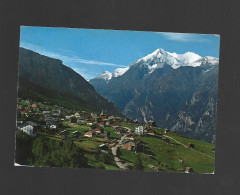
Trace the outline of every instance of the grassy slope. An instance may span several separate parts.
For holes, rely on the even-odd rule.
[[[196,147],[194,149],[186,148],[173,140],[170,140],[170,144],[168,144],[163,140],[164,136],[163,135],[149,136],[137,136],[136,139],[143,141],[144,151],[139,151],[144,165],[144,170],[149,171],[153,171],[153,169],[149,168],[148,165],[153,165],[163,170],[171,172],[183,172],[187,166],[192,167],[195,172],[204,173],[212,173],[214,170],[214,153],[213,148],[216,147],[212,144],[197,140],[190,139],[179,135],[171,132],[166,135],[178,141],[187,146],[189,143],[193,143]],[[89,160],[91,166],[97,166],[103,163],[99,163],[95,158],[93,154],[97,151],[98,148],[101,143],[106,142],[106,140],[99,138],[86,138],[82,137],[80,142],[75,142],[79,147],[88,152],[87,156]],[[131,165],[135,162],[137,153],[131,152],[120,148],[121,154],[120,158],[126,161]],[[72,132],[76,130],[80,132],[83,137],[84,132],[90,128],[86,125],[71,125],[67,122],[64,122],[64,126],[70,131],[70,137],[72,134]],[[110,131],[112,139],[116,138],[120,138],[120,135],[116,134],[112,127],[105,127],[105,130]],[[107,169],[113,169],[117,168],[109,165],[103,165]],[[155,128],[157,133],[163,133],[162,129]],[[133,126],[124,124],[124,126],[132,127]],[[184,162],[179,162],[181,158]]]
[[[213,148],[216,147],[212,144],[197,140],[190,139],[171,132],[167,134],[160,135],[159,133],[163,133],[162,129],[154,128],[158,134],[154,136],[150,136],[146,135],[142,136],[136,136],[135,139],[142,141],[142,148],[139,152],[142,160],[145,171],[155,171],[147,166],[151,165],[156,166],[161,170],[171,172],[184,172],[187,165],[188,166],[192,167],[195,172],[202,173],[212,173],[214,170],[214,153]],[[81,138],[73,142],[86,152],[85,156],[88,158],[88,163],[90,167],[96,168],[102,166],[106,169],[113,170],[118,170],[117,166],[104,164],[104,163],[96,159],[96,154],[98,151],[100,144],[104,143],[108,143],[109,141],[103,138],[97,137],[93,138],[89,138],[83,137],[84,132],[90,128],[86,125],[72,125],[65,121],[63,123],[64,127],[70,131],[70,137],[72,136],[72,132],[77,130],[77,131],[81,132]],[[120,159],[126,162],[130,165],[133,166],[138,154],[133,152],[122,149],[120,149]],[[111,127],[105,127],[105,130],[111,132],[112,138],[120,138],[120,135],[114,133],[114,129]],[[187,148],[183,146],[176,142],[177,141],[183,144],[187,146],[189,143],[193,143],[195,145],[194,149]],[[168,144],[163,140],[164,136],[168,136],[176,140],[176,141],[170,140],[170,144]],[[181,158],[184,162],[179,162]],[[131,128],[131,124],[127,126]],[[124,127],[128,125],[123,124]],[[53,140],[57,138],[52,137]]]
[[[214,170],[214,155],[213,148],[216,147],[212,144],[204,142],[183,137],[178,135],[174,133],[170,133],[166,135],[186,145],[189,143],[193,143],[196,147],[194,149],[186,148],[172,140],[171,140],[169,145],[162,139],[163,137],[162,135],[158,135],[154,137],[152,136],[141,136],[135,137],[143,142],[144,150],[140,151],[141,156],[144,168],[144,170],[149,171],[154,171],[147,166],[149,165],[153,165],[160,168],[160,169],[165,170],[171,172],[183,172],[187,166],[192,167],[195,172],[204,173],[212,173]],[[137,154],[133,152],[121,149],[120,148],[121,154],[120,158],[127,161],[127,162],[134,163],[136,158]],[[163,132],[163,130],[155,129],[159,132]],[[184,162],[179,162],[181,158]]]

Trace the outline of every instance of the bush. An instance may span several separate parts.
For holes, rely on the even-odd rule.
[[[74,168],[87,167],[88,165],[87,159],[84,156],[84,155],[83,151],[72,142],[70,141],[63,141],[65,142],[59,141],[51,140],[48,138],[43,137],[39,137],[34,141],[32,151],[34,155],[34,165],[39,166],[60,167],[70,167]]]
[[[31,165],[33,164],[33,160],[32,145],[34,139],[30,136],[24,133],[19,130],[16,133],[16,144],[15,159],[16,163],[18,163],[22,165]]]
[[[141,158],[139,154],[138,155],[134,164],[133,169],[134,170],[141,170],[142,171],[144,167],[143,167]]]

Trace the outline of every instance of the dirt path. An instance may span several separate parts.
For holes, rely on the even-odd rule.
[[[169,136],[165,135],[163,135],[163,136],[175,141],[176,142],[181,145],[185,147],[186,148],[188,148],[187,146],[173,138]],[[192,148],[189,149],[191,149],[195,151],[208,157],[214,160],[216,158],[213,158],[213,157],[209,155],[199,151]]]

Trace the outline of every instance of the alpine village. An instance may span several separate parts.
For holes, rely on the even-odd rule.
[[[117,106],[106,99],[97,93],[92,85],[77,73],[62,64],[60,60],[50,58],[20,47],[18,96],[17,103],[17,116],[15,165],[20,165],[38,167],[55,167],[88,168],[112,170],[132,170],[166,172],[193,173],[214,173],[215,145],[214,143],[191,138],[173,131],[169,128],[162,127],[153,120],[141,121],[131,119],[125,116],[118,110]]]

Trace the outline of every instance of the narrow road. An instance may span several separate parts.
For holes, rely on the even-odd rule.
[[[187,147],[187,146],[173,138],[169,136],[165,135],[163,135],[163,136],[173,140],[179,144],[185,147],[186,149]],[[213,157],[209,155],[199,151],[192,148],[189,148],[195,151],[208,157],[214,160],[214,158]]]
[[[179,144],[185,147],[186,149],[187,147],[187,146],[173,138],[166,135],[163,135],[163,136],[173,140]]]
[[[118,143],[113,147],[112,148],[112,153],[114,157],[114,160],[119,168],[123,169],[127,169],[126,168],[121,162],[117,156],[116,158],[117,153],[117,149],[122,142],[128,134],[127,134],[123,136],[122,136]]]

